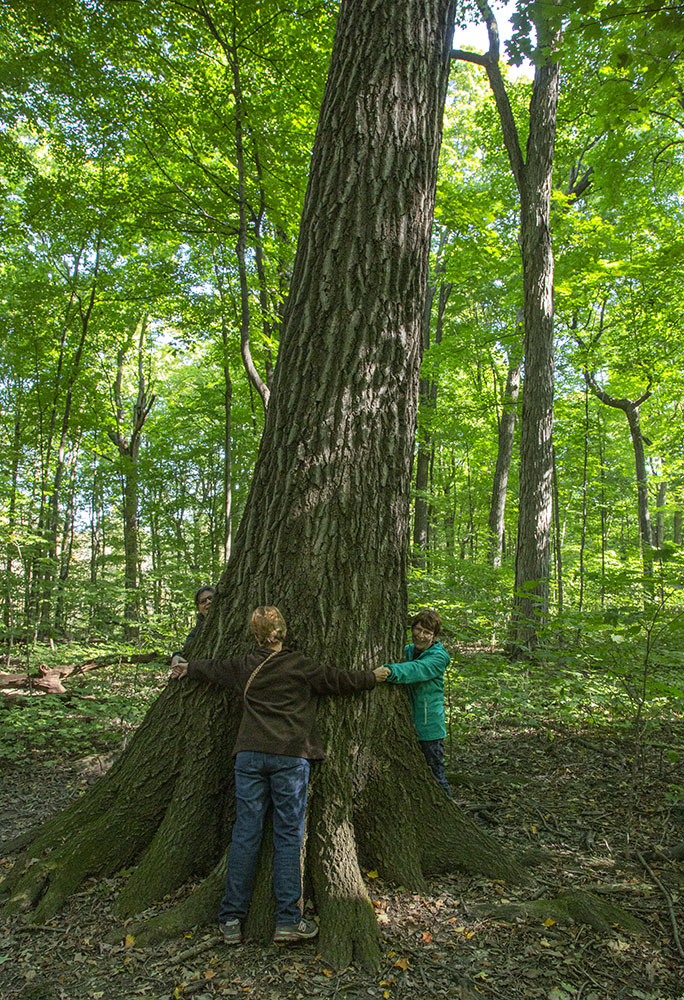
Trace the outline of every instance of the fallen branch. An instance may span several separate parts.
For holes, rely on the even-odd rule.
[[[183,951],[179,953],[172,959],[166,963],[166,967],[172,967],[181,964],[191,958],[192,958],[221,944],[219,937],[212,937],[211,939],[200,944],[192,948]]]

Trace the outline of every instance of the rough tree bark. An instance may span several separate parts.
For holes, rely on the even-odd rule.
[[[550,9],[539,3],[530,4],[529,13],[537,35],[536,65],[529,111],[529,125],[526,152],[523,156],[518,129],[500,68],[500,46],[497,22],[487,0],[476,0],[488,30],[489,50],[483,55],[455,49],[453,56],[485,67],[499,115],[505,147],[519,194],[521,207],[520,240],[523,272],[525,372],[521,424],[519,508],[513,607],[509,629],[509,651],[513,656],[537,644],[539,628],[548,610],[551,551],[552,493],[552,446],[554,369],[553,360],[553,256],[550,223],[550,206],[560,68],[556,52],[560,34],[549,18]]]
[[[221,654],[244,644],[248,611],[259,602],[277,603],[289,621],[292,638],[313,655],[344,668],[365,668],[400,654],[406,612],[405,573],[409,536],[409,499],[429,243],[454,11],[452,0],[343,0],[316,138],[296,260],[264,435],[247,506],[196,653]],[[216,918],[222,851],[228,839],[232,810],[231,751],[239,707],[209,685],[170,684],[150,710],[125,753],[91,792],[41,830],[5,885],[6,910],[31,909],[42,923],[86,877],[136,865],[117,903],[121,914],[137,913],[189,878],[210,873],[182,906],[145,925],[136,941]],[[420,887],[425,874],[459,867],[507,879],[525,877],[521,867],[456,808],[431,778],[417,746],[402,690],[381,688],[358,699],[330,699],[318,712],[329,755],[312,779],[305,861],[306,884],[321,918],[320,946],[328,961],[341,967],[354,957],[373,963],[378,958],[377,929],[359,866],[371,864],[402,885]],[[266,847],[246,933],[265,938],[272,926]]]

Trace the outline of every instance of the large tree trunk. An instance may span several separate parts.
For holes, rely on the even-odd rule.
[[[245,512],[197,652],[216,655],[244,645],[249,610],[259,603],[277,603],[290,624],[291,637],[314,656],[346,669],[368,668],[400,654],[406,614],[405,573],[409,534],[409,492],[429,246],[454,0],[343,0],[315,145],[296,261],[264,435]],[[210,686],[190,683],[169,685],[151,709],[124,756],[91,793],[40,832],[28,856],[41,859],[26,870],[18,863],[8,882],[11,910],[37,902],[35,917],[42,922],[85,877],[138,863],[119,901],[120,913],[136,913],[189,877],[210,871],[227,841],[232,811],[231,748],[240,707]],[[325,700],[318,715],[328,747],[328,761],[313,770],[304,874],[321,918],[321,948],[329,961],[342,966],[355,956],[373,963],[378,957],[376,921],[361,875],[360,860],[406,886],[421,886],[424,874],[458,867],[506,878],[522,877],[522,870],[468,820],[432,780],[418,747],[402,690],[383,688],[355,699]],[[136,937],[184,929],[188,923],[214,919],[220,894],[220,864],[179,911],[165,914]],[[264,938],[272,928],[266,847],[247,932]],[[62,844],[43,857],[44,846]]]

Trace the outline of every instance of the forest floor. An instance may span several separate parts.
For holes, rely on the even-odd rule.
[[[35,927],[18,918],[0,925],[0,997],[4,1000],[95,1000],[207,1000],[218,997],[245,997],[263,1000],[402,998],[503,998],[515,1000],[684,1000],[682,861],[647,860],[655,849],[684,841],[684,781],[680,759],[684,741],[684,720],[678,711],[652,721],[645,732],[623,724],[573,725],[550,709],[535,724],[485,698],[477,704],[472,684],[467,701],[451,707],[472,720],[446,746],[456,802],[509,848],[527,851],[534,846],[548,853],[548,860],[535,871],[536,886],[530,890],[463,875],[431,879],[423,894],[407,893],[371,873],[366,881],[378,915],[382,948],[382,966],[374,974],[353,966],[339,972],[327,967],[314,942],[292,946],[223,946],[213,928],[189,928],[186,937],[143,951],[130,939],[107,945],[103,939],[118,923],[111,908],[123,879],[95,879],[73,898],[65,911],[46,926]],[[30,747],[30,741],[1,762],[0,827],[4,841],[18,835],[82,793],[101,767],[98,756],[56,755],[54,746]],[[515,916],[501,907],[574,888],[584,888],[642,918],[647,932],[634,936],[614,927],[600,934],[583,924],[537,916]],[[11,867],[14,857],[0,857],[0,875]]]

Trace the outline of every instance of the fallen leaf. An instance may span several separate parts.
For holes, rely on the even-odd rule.
[[[134,944],[135,936],[131,934],[127,934],[125,938],[124,944],[126,949],[130,948]]]
[[[544,921],[544,926],[548,927],[553,926],[556,922],[553,918],[549,917]]]
[[[406,971],[409,967],[409,959],[406,957],[400,957],[394,964],[395,967],[399,967],[402,971]]]
[[[379,878],[379,874],[377,870],[374,870],[366,872],[367,877],[372,878],[372,879]]]
[[[433,938],[430,932],[425,930],[422,934],[422,940],[426,943],[431,943],[433,942]]]

